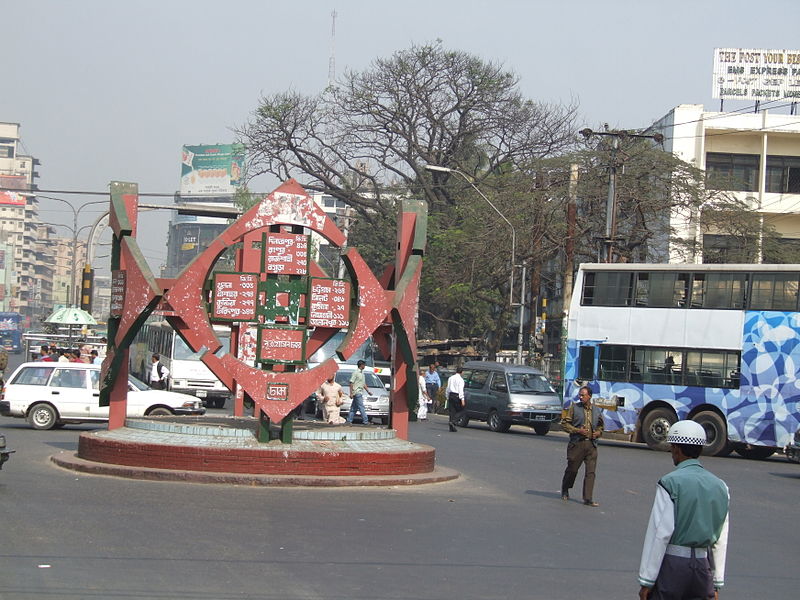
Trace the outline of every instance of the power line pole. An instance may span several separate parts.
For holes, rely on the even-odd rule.
[[[663,142],[663,137],[660,133],[650,134],[644,134],[621,130],[597,132],[587,128],[579,131],[587,140],[593,136],[607,136],[612,138],[612,145],[608,169],[609,173],[608,192],[606,211],[606,228],[604,242],[606,249],[605,255],[607,263],[614,262],[613,256],[616,239],[616,215],[617,211],[616,202],[616,186],[617,170],[620,165],[617,158],[620,138],[631,138],[652,139],[659,144]]]

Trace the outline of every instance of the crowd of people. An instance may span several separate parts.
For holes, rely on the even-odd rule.
[[[47,362],[75,362],[93,364],[101,364],[102,358],[97,349],[84,345],[78,348],[59,348],[55,346],[41,345],[37,359],[38,361]]]

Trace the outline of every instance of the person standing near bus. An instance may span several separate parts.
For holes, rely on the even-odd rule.
[[[561,492],[562,501],[569,501],[569,491],[574,483],[581,465],[584,464],[583,499],[584,505],[595,507],[599,505],[593,498],[593,491],[598,452],[597,447],[597,440],[602,434],[604,426],[601,409],[591,403],[592,392],[588,386],[584,386],[579,389],[579,403],[572,402],[561,421],[562,429],[569,434],[569,441],[567,449],[567,465],[562,479]]]
[[[638,579],[640,600],[695,599],[710,600],[718,598],[718,591],[724,584],[728,531],[729,489],[723,481],[705,469],[697,459],[707,442],[706,432],[698,422],[684,419],[673,424],[668,431],[667,442],[671,444],[672,458],[676,468],[659,480],[644,542]]]
[[[154,389],[166,389],[167,385],[167,381],[169,374],[169,370],[160,363],[160,358],[159,354],[153,354],[151,360],[150,386]]]

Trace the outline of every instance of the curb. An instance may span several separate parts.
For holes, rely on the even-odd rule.
[[[361,476],[289,475],[269,475],[176,470],[141,467],[131,467],[90,461],[80,458],[76,455],[60,453],[50,457],[51,462],[62,468],[82,473],[154,481],[173,481],[191,483],[237,485],[256,487],[326,487],[403,486],[433,484],[454,480],[462,476],[459,472],[449,468],[436,466],[432,472],[416,474]]]

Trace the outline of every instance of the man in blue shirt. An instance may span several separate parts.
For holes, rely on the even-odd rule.
[[[436,368],[436,363],[431,363],[424,377],[426,389],[428,395],[432,402],[431,412],[435,415],[438,407],[437,396],[438,391],[441,386],[441,380]]]

